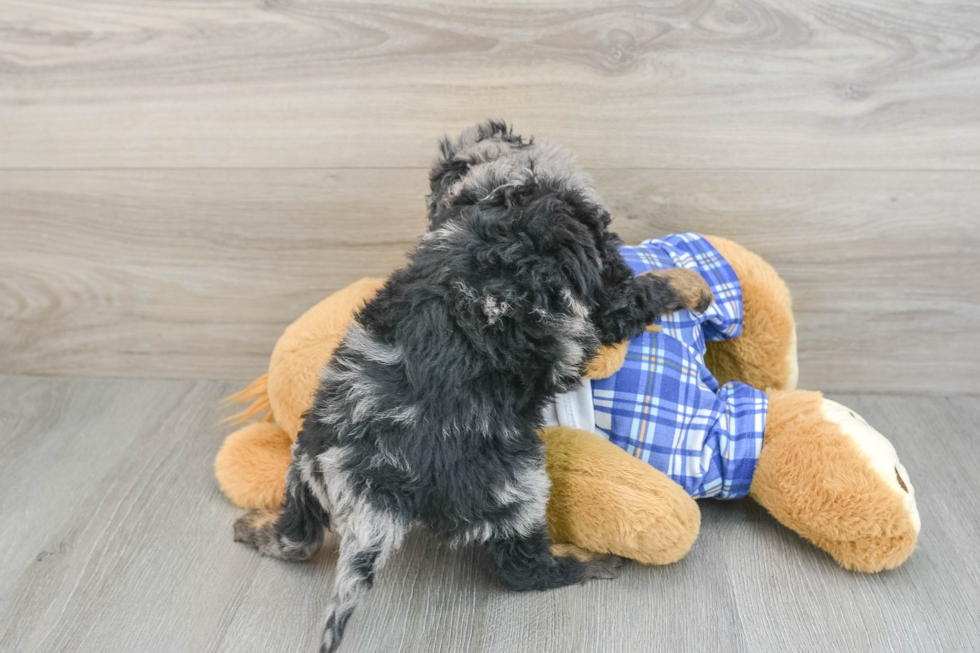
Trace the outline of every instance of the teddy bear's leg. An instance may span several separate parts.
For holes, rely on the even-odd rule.
[[[731,381],[740,381],[763,390],[769,388],[784,390],[795,389],[798,377],[795,324],[789,290],[777,273],[764,259],[729,240],[713,236],[705,237],[726,260],[738,276],[741,285],[744,311],[742,333],[738,338],[708,343],[705,363],[721,385]]]
[[[552,483],[547,516],[555,553],[588,560],[579,548],[600,553],[611,553],[647,564],[668,564],[680,560],[689,550],[699,533],[700,513],[696,502],[672,479],[595,434],[566,427],[544,427],[539,433],[546,446],[547,470]]]
[[[222,490],[233,503],[241,508],[262,509],[274,509],[280,505],[284,495],[286,471],[291,461],[291,451],[292,439],[281,427],[274,423],[256,422],[239,429],[227,437],[215,460],[215,473]]]
[[[763,445],[749,494],[779,521],[829,553],[844,567],[855,571],[874,572],[899,566],[914,550],[920,525],[913,489],[907,473],[890,442],[852,411],[813,392],[799,391],[770,391],[768,413]]]

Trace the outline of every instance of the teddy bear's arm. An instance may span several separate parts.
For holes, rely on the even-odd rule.
[[[742,332],[737,338],[706,343],[705,363],[720,384],[738,380],[760,389],[795,389],[798,376],[795,323],[789,289],[773,267],[758,255],[729,240],[714,236],[704,236],[725,259],[737,275],[741,288],[743,309]]]

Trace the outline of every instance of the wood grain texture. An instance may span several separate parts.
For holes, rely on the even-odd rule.
[[[593,3],[484,2],[355,4],[300,0],[281,2],[188,0],[177,4],[160,0],[1,0],[0,5],[0,167],[415,167],[429,164],[432,138],[490,116],[515,120],[521,129],[569,145],[588,167],[767,168],[980,169],[980,62],[980,6],[957,1],[873,0],[851,3],[826,0],[671,0],[653,3]]]
[[[8,372],[104,374],[129,376],[242,377],[264,371],[274,343],[285,326],[322,297],[366,275],[383,276],[405,261],[404,255],[424,228],[423,200],[425,173],[380,173],[310,171],[59,172],[56,192],[51,192],[51,173],[7,173],[1,176],[4,238],[0,240],[3,365]]]
[[[980,563],[974,553],[980,534],[980,507],[962,488],[980,464],[974,435],[980,416],[980,400],[972,397],[835,395],[892,439],[910,473],[923,519],[917,552],[898,570],[875,575],[851,573],[777,523],[752,501],[700,502],[703,518],[701,537],[685,560],[666,568],[628,566],[618,579],[549,592],[517,594],[500,589],[487,556],[475,548],[452,549],[416,531],[384,570],[348,630],[345,652],[645,653],[654,648],[667,651],[779,652],[793,650],[854,651],[963,651],[980,649]],[[332,580],[337,549],[330,544],[309,564],[288,564],[265,558],[231,539],[231,524],[238,512],[219,494],[210,465],[220,443],[216,400],[239,385],[234,383],[0,377],[0,610],[0,650],[21,653],[132,651],[278,652],[314,650]]]
[[[730,236],[768,258],[792,286],[800,325],[801,384],[837,391],[980,393],[980,292],[972,281],[980,268],[980,119],[980,7],[956,2],[788,0],[674,0],[652,3],[539,2],[367,3],[121,0],[0,0],[0,373],[185,378],[238,378],[260,374],[284,325],[327,294],[364,275],[384,275],[399,264],[424,226],[425,171],[439,136],[493,115],[514,120],[521,131],[547,137],[572,149],[595,176],[628,242],[685,229]]]
[[[323,297],[363,276],[383,276],[399,265],[424,229],[425,170],[7,171],[0,176],[0,369],[13,373],[188,378],[243,378],[263,373],[274,343],[286,325]],[[834,391],[980,392],[980,287],[974,282],[980,266],[980,172],[740,171],[599,171],[595,184],[616,216],[614,226],[629,243],[687,229],[730,237],[769,259],[791,287],[798,321],[802,387]]]

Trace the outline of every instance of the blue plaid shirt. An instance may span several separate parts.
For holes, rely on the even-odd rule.
[[[658,320],[663,332],[643,334],[630,343],[623,367],[610,378],[591,381],[597,430],[612,442],[667,474],[693,497],[738,498],[748,493],[762,444],[768,403],[765,393],[737,381],[720,386],[704,364],[705,342],[734,338],[741,334],[743,309],[740,283],[733,269],[710,243],[697,233],[676,234],[619,250],[635,273],[677,267],[697,270],[710,286],[716,300],[702,315],[682,310]]]

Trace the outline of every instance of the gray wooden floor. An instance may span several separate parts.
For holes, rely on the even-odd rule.
[[[511,594],[498,587],[487,559],[476,549],[453,550],[421,533],[414,533],[378,579],[375,589],[351,623],[344,652],[455,652],[800,651],[980,651],[980,512],[973,488],[980,459],[977,443],[980,397],[836,396],[893,439],[916,485],[923,527],[918,550],[901,569],[873,576],[850,573],[776,523],[753,502],[702,502],[703,533],[686,560],[667,568],[629,566],[619,579],[537,594]],[[265,558],[231,540],[231,525],[238,512],[222,497],[212,477],[211,463],[222,437],[218,399],[241,384],[229,382],[35,378],[0,376],[0,652],[117,651],[313,651],[332,578],[336,550],[329,546],[308,564],[288,564]]]

